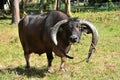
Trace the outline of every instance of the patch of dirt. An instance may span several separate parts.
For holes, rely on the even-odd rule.
[[[112,63],[109,63],[105,65],[107,69],[109,69],[114,71],[118,68],[117,67],[116,65]]]
[[[119,41],[117,42],[120,42],[120,38],[116,39]]]
[[[1,34],[0,35],[0,42],[9,42],[12,37],[13,36],[9,35],[3,33]]]

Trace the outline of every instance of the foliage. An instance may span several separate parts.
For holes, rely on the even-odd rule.
[[[53,63],[53,68],[57,71],[53,74],[47,73],[46,69],[47,65],[47,61],[45,53],[40,56],[36,55],[37,54],[32,54],[30,60],[31,64],[31,68],[27,70],[24,68],[25,62],[22,47],[19,40],[18,34],[17,27],[13,25],[9,25],[11,21],[9,19],[0,21],[0,80],[119,80],[120,76],[120,51],[119,46],[120,48],[120,27],[119,29],[120,21],[120,11],[113,11],[111,12],[88,12],[82,13],[84,12],[73,14],[73,17],[78,17],[82,19],[85,19],[90,21],[95,25],[99,32],[99,40],[96,51],[93,56],[89,64],[85,62],[85,58],[87,57],[89,47],[91,39],[91,35],[86,35],[88,36],[82,35],[82,37],[81,42],[78,44],[74,44],[71,49],[69,54],[75,57],[74,58],[73,60],[67,60],[67,66],[66,66],[68,71],[64,73],[59,71],[60,59],[59,57],[55,56]]]
[[[99,3],[103,0],[89,0],[89,4],[92,5],[96,4],[94,3]]]

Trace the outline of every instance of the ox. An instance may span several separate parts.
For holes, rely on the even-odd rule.
[[[79,42],[82,34],[82,32],[91,33],[92,35],[92,40],[89,51],[88,57],[86,61],[89,62],[89,60],[91,56],[95,49],[95,47],[98,41],[98,33],[94,25],[93,26],[90,22],[83,20],[81,20],[77,18],[72,18],[65,14],[65,13],[58,11],[51,11],[45,14],[39,14],[33,15],[35,14],[25,16],[19,23],[18,27],[19,31],[19,35],[20,39],[24,52],[24,54],[26,62],[26,68],[29,68],[30,66],[29,62],[30,54],[33,52],[39,54],[46,53],[48,61],[48,71],[51,73],[55,71],[52,68],[52,64],[53,56],[52,52],[54,52],[57,56],[61,57],[61,63],[60,68],[62,71],[66,71],[65,67],[66,59],[67,58],[73,59],[74,58],[66,54],[69,52],[72,43],[76,43]]]

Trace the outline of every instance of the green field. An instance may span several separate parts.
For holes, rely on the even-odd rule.
[[[77,13],[73,14],[74,17],[78,17],[82,19],[85,19],[90,21],[95,25],[98,30],[99,34],[99,40],[96,51],[93,55],[93,56],[90,62],[88,63],[85,62],[85,58],[87,57],[90,44],[91,40],[91,35],[86,35],[88,36],[83,35],[80,43],[72,45],[72,47],[69,53],[70,55],[74,56],[74,60],[67,59],[67,72],[63,72],[59,71],[60,62],[60,58],[54,55],[53,68],[56,72],[53,74],[48,73],[46,70],[47,66],[47,61],[45,53],[40,56],[36,54],[32,54],[30,59],[31,67],[28,71],[24,68],[25,64],[25,61],[21,44],[20,43],[18,35],[18,30],[17,26],[11,25],[10,26],[11,21],[10,19],[2,20],[0,20],[0,80],[120,80],[120,11],[115,11],[113,12],[93,12]]]

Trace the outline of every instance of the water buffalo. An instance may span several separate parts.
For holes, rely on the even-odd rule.
[[[54,52],[57,56],[61,57],[61,62],[60,69],[64,71],[65,71],[65,67],[66,59],[67,58],[73,59],[74,58],[66,54],[69,52],[72,43],[74,43],[79,42],[82,34],[82,32],[91,33],[92,35],[92,40],[89,51],[88,57],[86,61],[88,62],[91,56],[91,55],[95,49],[95,47],[98,41],[98,33],[95,27],[95,26],[91,25],[93,24],[89,22],[84,20],[81,20],[77,18],[72,18],[65,14],[65,13],[58,11],[51,11],[45,14],[28,15],[23,18],[19,23],[18,27],[19,31],[19,35],[22,46],[24,51],[24,55],[26,60],[26,68],[29,68],[30,66],[29,62],[30,54],[33,52],[39,54],[46,53],[48,61],[48,71],[52,73],[54,71],[52,68],[52,64],[53,56],[52,52]]]

